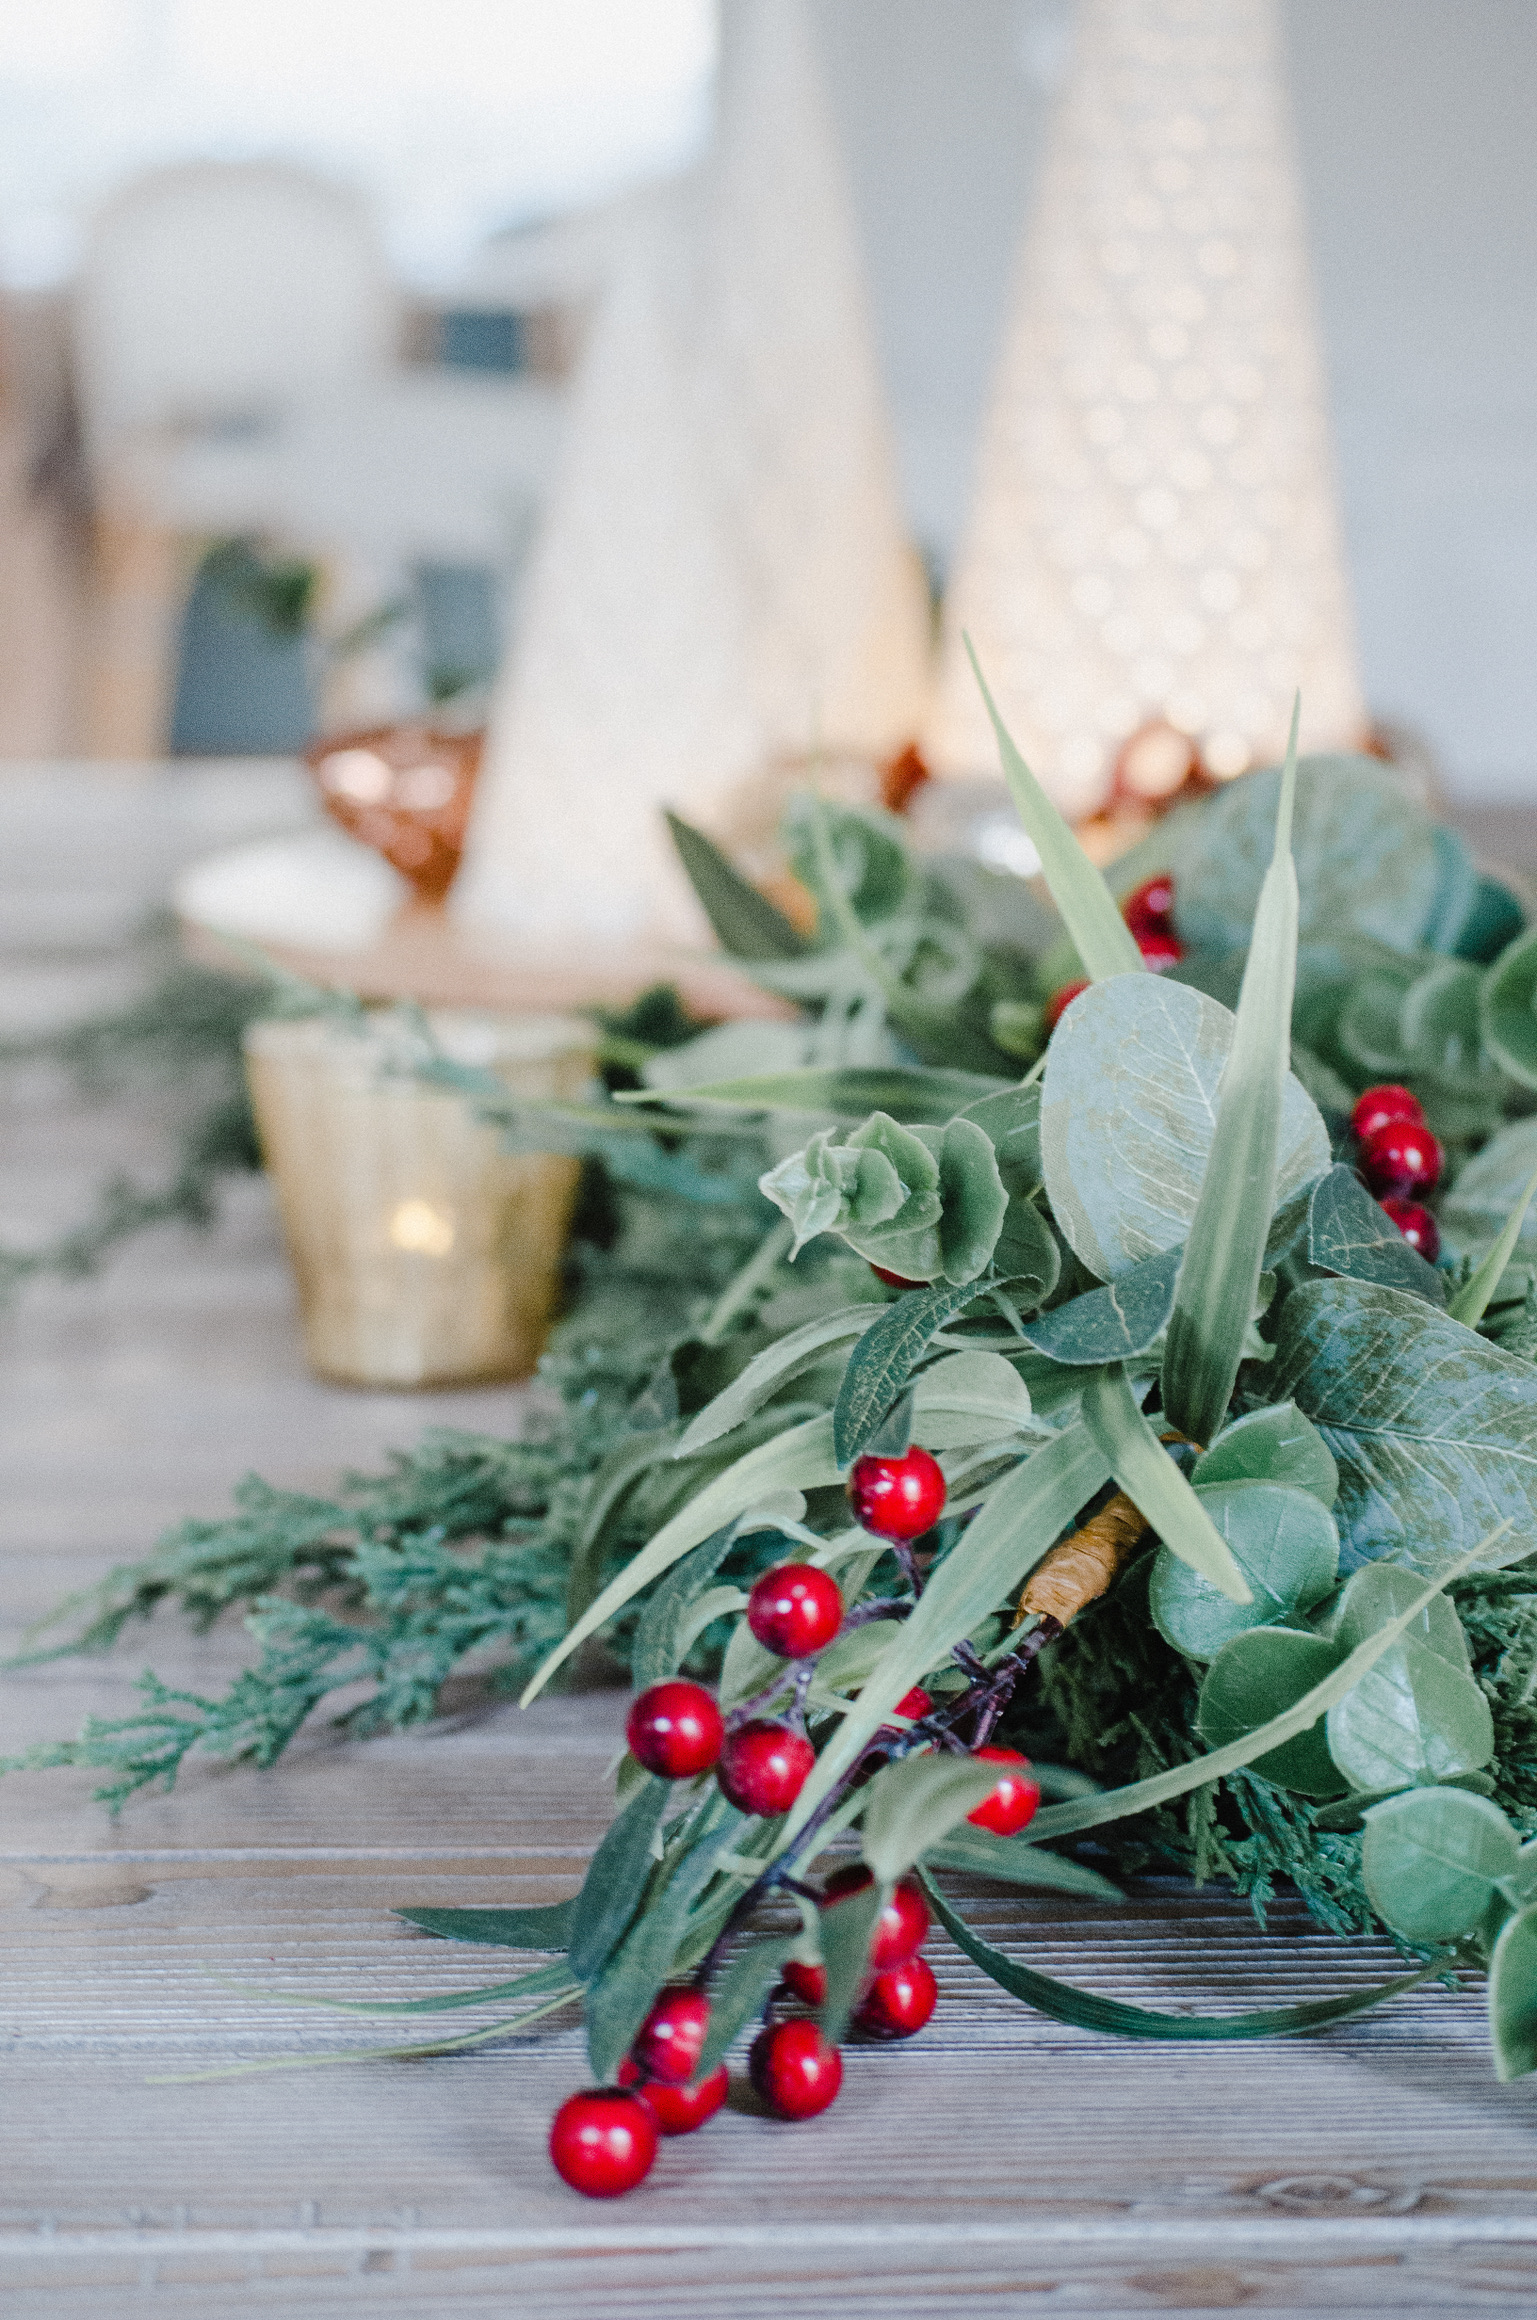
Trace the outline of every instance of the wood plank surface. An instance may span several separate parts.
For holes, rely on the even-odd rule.
[[[1537,2092],[1494,2082],[1477,1992],[1424,1991],[1360,2022],[1303,2040],[1219,2047],[1126,2044],[1063,2028],[1016,2007],[936,1935],[940,2012],[911,2047],[850,2049],[844,2097],[822,2120],[787,2129],[740,2097],[706,2134],[666,2146],[645,2190],[613,2208],[582,2202],[551,2175],[541,2146],[549,2111],[586,2074],[575,2021],[457,2056],[167,2085],[168,2076],[258,2060],[336,2058],[355,2045],[420,2033],[280,2002],[307,1993],[404,1999],[503,1979],[517,1959],[427,1939],[391,1914],[398,1904],[550,1900],[572,1890],[606,1816],[624,1701],[596,1693],[450,1717],[416,1736],[341,1744],[321,1728],[270,1771],[194,1764],[177,1791],[108,1820],[73,1773],[0,1781],[0,2308],[9,2320],[353,2314],[412,2320],[479,2314],[906,2320],[1044,2312],[1529,2313],[1537,2306]],[[92,1283],[37,1286],[0,1319],[0,1616],[8,1633],[190,1513],[217,1513],[242,1472],[310,1486],[441,1421],[510,1428],[520,1397],[506,1390],[426,1397],[348,1393],[305,1376],[266,1188],[240,1186],[213,1234],[151,1233]],[[277,826],[303,809],[277,775],[251,769],[170,776],[129,793],[104,772],[0,784],[1,1022],[60,1019],[125,987],[124,934],[218,812],[222,835]],[[1214,2011],[1349,1990],[1395,1970],[1387,1945],[1335,1943],[1285,1901],[1264,1933],[1229,1895],[1147,1879],[1120,1911],[974,1890],[980,1929],[1049,1971],[1146,2004]],[[43,1072],[5,1075],[0,1230],[8,1240],[77,1216],[109,1167],[154,1165],[152,1106],[88,1107]],[[133,1633],[105,1661],[44,1666],[0,1678],[0,1750],[74,1730],[85,1712],[120,1713],[142,1666],[207,1692],[244,1661],[238,1625],[195,1640],[170,1621]]]

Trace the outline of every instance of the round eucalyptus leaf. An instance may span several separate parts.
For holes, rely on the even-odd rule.
[[[989,1264],[1010,1207],[990,1138],[975,1122],[958,1116],[944,1127],[939,1154],[939,1190],[942,1206],[938,1229],[944,1279],[957,1285],[977,1278]]]
[[[1493,1754],[1494,1736],[1490,1705],[1475,1680],[1421,1641],[1400,1640],[1384,1652],[1347,1696],[1327,1712],[1326,1727],[1329,1751],[1353,1787],[1366,1789],[1433,1782],[1480,1768]]]
[[[1410,1606],[1424,1586],[1421,1577],[1400,1564],[1378,1561],[1353,1573],[1317,1623],[1319,1630],[1348,1650],[1355,1649]],[[1455,1607],[1443,1592],[1431,1598],[1405,1632],[1409,1639],[1422,1644],[1460,1672],[1469,1673],[1470,1661],[1465,1634]]]
[[[1188,1239],[1215,1130],[1220,1079],[1233,1041],[1235,1019],[1228,1010],[1195,990],[1138,972],[1092,983],[1064,1014],[1048,1050],[1040,1117],[1043,1172],[1054,1215],[1075,1252],[1098,1280],[1110,1280]],[[1295,1077],[1288,1074],[1281,1116],[1275,1221],[1268,1254],[1286,1248],[1300,1227],[1304,1190],[1331,1165],[1328,1137],[1319,1111]]]
[[[1329,1510],[1306,1490],[1264,1481],[1238,1481],[1198,1487],[1197,1495],[1233,1554],[1253,1597],[1247,1605],[1232,1602],[1166,1547],[1160,1549],[1151,1576],[1150,1603],[1155,1623],[1170,1645],[1198,1660],[1213,1660],[1227,1642],[1246,1630],[1278,1624],[1322,1599],[1334,1584],[1338,1560],[1338,1539]]]
[[[1339,1013],[1335,1029],[1338,1046],[1349,1062],[1370,1079],[1401,1079],[1411,1062],[1402,1033],[1402,1010],[1413,981],[1409,969],[1382,967],[1361,976],[1352,988]]]
[[[1371,1808],[1366,1816],[1361,1876],[1373,1908],[1408,1941],[1434,1943],[1455,1941],[1475,1928],[1484,1916],[1499,1880],[1514,1875],[1519,1859],[1518,1839],[1505,1816],[1493,1802],[1456,1788],[1413,1788]]]
[[[1505,2082],[1537,2069],[1537,1907],[1529,1907],[1508,1920],[1495,1943],[1490,1964],[1488,1995],[1490,2027],[1498,2075]]]
[[[1333,1458],[1314,1425],[1289,1400],[1246,1413],[1227,1425],[1197,1460],[1190,1479],[1199,1487],[1224,1482],[1253,1481],[1281,1482],[1309,1492],[1325,1507],[1332,1507],[1338,1490],[1338,1472]]]
[[[1537,926],[1516,937],[1492,964],[1484,976],[1480,1000],[1483,1043],[1500,1067],[1525,1087],[1537,1089],[1537,971]]]
[[[1273,1626],[1251,1628],[1222,1645],[1200,1689],[1198,1717],[1201,1734],[1209,1747],[1216,1748],[1242,1737],[1294,1704],[1338,1667],[1344,1655],[1335,1643],[1312,1633]],[[1321,1722],[1257,1759],[1249,1769],[1279,1785],[1310,1797],[1327,1798],[1343,1794],[1347,1784],[1331,1758]]]

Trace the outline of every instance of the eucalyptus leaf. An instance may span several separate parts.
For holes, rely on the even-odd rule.
[[[862,1823],[863,1856],[878,1883],[893,1885],[916,1861],[988,1797],[997,1784],[996,1767],[966,1756],[925,1752],[886,1765],[868,1789]]]
[[[839,1899],[820,1911],[818,1935],[826,1976],[825,1993],[818,2013],[823,2035],[835,2046],[843,2040],[852,2014],[870,1974],[869,1951],[879,1918],[889,1896],[889,1887],[876,1878],[868,1887]]]
[[[1194,1223],[1216,1127],[1219,1086],[1232,1046],[1236,1019],[1215,1001],[1157,976],[1117,976],[1080,994],[1053,1034],[1042,1083],[1041,1144],[1045,1181],[1054,1216],[1075,1252],[1098,1279],[1107,1280],[1186,1242]],[[1324,1121],[1300,1084],[1288,1073],[1281,1110],[1276,1187],[1277,1214],[1267,1239],[1267,1256],[1279,1253],[1300,1229],[1302,1189],[1328,1169],[1331,1158]]]
[[[962,1116],[944,1125],[939,1147],[941,1214],[939,1226],[940,1251],[944,1278],[953,1284],[974,1280],[989,1266],[1010,1206],[990,1140],[980,1126]]]
[[[1445,1239],[1458,1253],[1480,1258],[1490,1249],[1505,1228],[1537,1166],[1537,1117],[1528,1117],[1501,1128],[1462,1168],[1440,1207],[1439,1219]],[[1537,1261],[1537,1217],[1529,1211],[1523,1215],[1512,1254]]]
[[[919,1439],[930,1452],[1004,1439],[1010,1435],[1038,1433],[1043,1430],[1033,1416],[1028,1388],[1010,1363],[995,1352],[960,1352],[946,1356],[920,1375],[914,1395],[914,1420]]]
[[[1309,1492],[1326,1508],[1333,1508],[1338,1490],[1338,1472],[1332,1457],[1315,1428],[1289,1401],[1249,1411],[1226,1425],[1197,1460],[1190,1476],[1195,1488],[1231,1482],[1258,1481],[1284,1483]]]
[[[723,949],[742,960],[783,959],[800,955],[808,947],[799,932],[758,889],[747,882],[707,836],[668,809],[665,818],[681,863]]]
[[[1110,1284],[1069,1300],[1023,1325],[1027,1342],[1052,1360],[1070,1366],[1098,1366],[1145,1352],[1163,1332],[1173,1307],[1175,1286],[1184,1251],[1177,1247],[1131,1267]]]
[[[1361,1872],[1368,1898],[1380,1917],[1407,1941],[1439,1945],[1456,1941],[1479,1925],[1500,1880],[1515,1875],[1519,1857],[1519,1843],[1504,1814],[1490,1801],[1453,1787],[1414,1788],[1371,1807],[1365,1818]]]
[[[570,1937],[573,1902],[569,1900],[553,1905],[501,1908],[449,1908],[397,1909],[392,1913],[434,1935],[470,1943],[524,1949],[566,1950]]]
[[[832,1417],[833,1452],[840,1469],[847,1468],[859,1455],[903,1387],[932,1337],[979,1294],[976,1282],[909,1291],[881,1311],[855,1344],[847,1364]]]
[[[1166,1548],[1160,1549],[1151,1574],[1149,1601],[1155,1623],[1168,1642],[1192,1658],[1211,1661],[1232,1637],[1250,1627],[1282,1623],[1320,1601],[1335,1584],[1339,1543],[1330,1511],[1312,1494],[1290,1486],[1256,1480],[1196,1485],[1197,1496],[1228,1545],[1253,1597],[1248,1605],[1235,1604]]]
[[[1427,1968],[1337,1999],[1309,2001],[1293,2006],[1220,2016],[1165,2014],[1077,1990],[1007,1956],[978,1936],[927,1876],[924,1887],[942,1924],[966,1955],[1006,1991],[1051,2019],[1104,2033],[1141,2039],[1211,2042],[1293,2034],[1318,2029],[1413,1989],[1435,1969]]]
[[[1089,861],[1062,816],[1033,775],[1004,726],[967,637],[966,647],[998,743],[1003,770],[1021,820],[1040,858],[1043,875],[1087,973],[1095,979],[1142,970],[1141,955],[1099,871]]]
[[[1352,1650],[1405,1611],[1421,1590],[1417,1574],[1401,1564],[1379,1562],[1363,1566],[1348,1578],[1335,1601],[1326,1607],[1316,1622],[1320,1630]],[[1465,1674],[1472,1670],[1465,1632],[1454,1605],[1444,1593],[1435,1595],[1416,1612],[1404,1633]]]
[[[1494,1560],[1509,1564],[1530,1553],[1537,1534],[1537,1366],[1503,1351],[1414,1296],[1344,1279],[1305,1284],[1293,1291],[1282,1308],[1270,1384],[1278,1399],[1289,1395],[1318,1428],[1339,1467],[1342,1568],[1387,1556],[1423,1569],[1508,1521],[1511,1527]]]
[[[1378,1661],[1348,1698],[1330,1708],[1326,1727],[1330,1754],[1353,1786],[1364,1789],[1444,1780],[1486,1765],[1494,1750],[1494,1732],[1490,1705],[1475,1679],[1408,1634]]]
[[[651,1847],[670,1793],[670,1783],[650,1775],[609,1827],[593,1856],[580,1891],[571,1905],[568,1960],[574,1978],[589,1983],[600,1971],[624,1933],[636,1909],[651,1866]]]
[[[1509,1919],[1496,1940],[1490,1962],[1488,1993],[1489,2022],[1498,2077],[1506,2083],[1537,2068],[1537,1907],[1527,1907]]]
[[[1346,1165],[1334,1166],[1314,1187],[1308,1210],[1308,1253],[1312,1264],[1333,1273],[1398,1289],[1443,1306],[1446,1301],[1446,1278],[1405,1240],[1401,1232]]]
[[[1537,1088],[1537,926],[1517,936],[1487,970],[1480,995],[1481,1025],[1484,1045],[1503,1071],[1525,1088]]]
[[[1352,982],[1336,1021],[1335,1040],[1348,1063],[1369,1080],[1402,1081],[1411,1070],[1411,1059],[1402,1032],[1403,1008],[1415,980],[1411,967],[1382,965],[1359,976]]]
[[[781,1489],[811,1490],[840,1480],[832,1454],[832,1418],[820,1417],[802,1422],[746,1453],[705,1486],[650,1541],[599,1595],[541,1664],[520,1698],[526,1707],[575,1649],[637,1594],[715,1531],[760,1503],[768,1493]]]
[[[945,1868],[1034,1889],[1063,1892],[1098,1901],[1123,1902],[1125,1897],[1113,1881],[1079,1860],[967,1826],[951,1833],[945,1840],[925,1853],[922,1864],[926,1869]]]
[[[1235,1604],[1248,1604],[1252,1594],[1227,1544],[1203,1505],[1144,1418],[1120,1365],[1089,1374],[1082,1393],[1082,1420],[1109,1462],[1116,1480],[1168,1547]]]
[[[889,1308],[873,1302],[844,1307],[820,1316],[781,1337],[763,1351],[692,1419],[673,1453],[680,1458],[689,1456],[732,1430],[804,1370],[826,1359],[834,1348],[858,1337]]]
[[[1173,1424],[1193,1439],[1207,1443],[1222,1424],[1247,1347],[1248,1332],[1282,1184],[1283,1121],[1289,1089],[1311,1114],[1319,1136],[1327,1135],[1321,1117],[1290,1072],[1290,1037],[1296,975],[1298,892],[1291,851],[1299,699],[1294,708],[1286,766],[1279,788],[1272,862],[1263,881],[1229,1051],[1219,1086],[1217,1116],[1175,1291],[1162,1372],[1162,1398]]]
[[[1199,1726],[1208,1745],[1218,1749],[1255,1732],[1309,1695],[1345,1662],[1344,1648],[1322,1637],[1283,1627],[1257,1627],[1230,1639],[1217,1654],[1200,1689]],[[1322,1726],[1316,1724],[1252,1761],[1251,1769],[1280,1786],[1311,1797],[1328,1798],[1340,1795],[1348,1783],[1332,1759]]]

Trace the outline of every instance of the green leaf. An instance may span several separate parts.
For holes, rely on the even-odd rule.
[[[1481,1021],[1483,1043],[1500,1067],[1523,1087],[1537,1088],[1537,926],[1517,936],[1487,970],[1480,995]]]
[[[982,1128],[967,1118],[957,1117],[944,1126],[939,1147],[941,1214],[939,1230],[943,1277],[952,1284],[973,1281],[987,1268],[1002,1230],[1009,1204],[991,1142]]]
[[[554,1651],[548,1655],[520,1697],[526,1707],[575,1649],[637,1594],[711,1534],[759,1504],[771,1492],[786,1489],[808,1490],[835,1483],[841,1478],[832,1455],[832,1418],[820,1417],[804,1421],[745,1454],[705,1486],[650,1541],[574,1623]]]
[[[760,1939],[741,1951],[712,1984],[710,2026],[695,2081],[710,2075],[716,2069],[741,2031],[757,2012],[763,1998],[785,1961],[794,1953],[800,1936],[796,1933]]]
[[[1537,1118],[1528,1117],[1501,1128],[1460,1170],[1438,1213],[1444,1239],[1457,1254],[1484,1256],[1505,1228],[1537,1164]],[[1522,1220],[1513,1252],[1528,1261],[1537,1261],[1537,1218],[1528,1213]]]
[[[1083,1390],[1082,1419],[1110,1464],[1114,1477],[1166,1545],[1237,1605],[1251,1601],[1250,1591],[1226,1542],[1200,1500],[1145,1420],[1119,1364],[1089,1376]]]
[[[1460,958],[1477,963],[1491,963],[1521,931],[1525,915],[1520,899],[1506,886],[1485,874],[1478,879],[1474,903],[1457,937],[1454,949]]]
[[[1251,1733],[1186,1764],[1092,1797],[1048,1806],[1038,1812],[1029,1830],[1031,1842],[1045,1842],[1154,1808],[1242,1768],[1311,1727],[1338,1700],[1344,1697],[1439,1593],[1492,1550],[1500,1534],[1497,1530],[1479,1541],[1423,1587],[1413,1603],[1350,1653],[1339,1666],[1302,1698]]]
[[[825,1994],[818,2012],[823,2035],[834,2045],[841,2043],[870,1972],[869,1951],[876,1927],[889,1895],[889,1888],[876,1878],[868,1887],[841,1899],[820,1911],[817,1933],[826,1974]]]
[[[728,1524],[684,1558],[653,1593],[638,1623],[631,1655],[631,1680],[638,1691],[674,1675],[686,1649],[682,1639],[685,1624],[696,1598],[706,1589],[734,1543],[737,1526]]]
[[[1287,760],[1279,791],[1272,863],[1262,884],[1229,1054],[1221,1078],[1216,1122],[1176,1288],[1162,1371],[1163,1403],[1174,1425],[1197,1442],[1209,1443],[1225,1418],[1242,1360],[1280,1187],[1284,1108],[1289,1087],[1297,1087],[1324,1137],[1323,1122],[1290,1073],[1290,1041],[1297,954],[1298,892],[1290,846],[1300,697],[1294,708]]]
[[[1368,1789],[1435,1782],[1480,1769],[1494,1753],[1494,1730],[1489,1702],[1473,1677],[1409,1635],[1378,1660],[1352,1694],[1329,1710],[1326,1733],[1331,1756],[1355,1788]]]
[[[1506,2083],[1537,2068],[1537,1907],[1529,1907],[1509,1919],[1496,1940],[1490,1962],[1488,1998],[1490,2029],[1498,2078]]]
[[[677,1445],[676,1457],[688,1457],[734,1429],[804,1370],[826,1359],[833,1348],[863,1333],[890,1308],[873,1302],[844,1307],[821,1315],[767,1347],[693,1418]]]
[[[1344,1649],[1326,1638],[1281,1627],[1262,1627],[1237,1635],[1219,1650],[1200,1689],[1199,1722],[1203,1738],[1216,1749],[1256,1732],[1309,1695],[1345,1661]],[[1252,1769],[1265,1778],[1310,1797],[1329,1798],[1341,1794],[1347,1783],[1331,1757],[1322,1727],[1316,1724],[1252,1761]]]
[[[608,1829],[593,1856],[580,1891],[571,1906],[568,1960],[573,1977],[586,1984],[598,1974],[631,1920],[650,1870],[652,1843],[669,1797],[671,1783],[649,1775]]]
[[[554,1905],[513,1908],[449,1908],[397,1909],[392,1913],[436,1936],[472,1943],[521,1949],[565,1950],[568,1946],[574,1902],[569,1900]]]
[[[1537,1171],[1533,1172],[1518,1196],[1500,1233],[1470,1279],[1451,1298],[1448,1309],[1453,1319],[1474,1328],[1482,1319],[1513,1254],[1532,1200],[1537,1191]]]
[[[1415,1086],[1446,1089],[1454,1098],[1469,1092],[1500,1104],[1501,1084],[1498,1068],[1483,1049],[1480,1007],[1483,973],[1470,963],[1448,959],[1438,962],[1415,979],[1402,998],[1398,1028]]]
[[[980,1099],[1008,1091],[1009,1082],[982,1074],[949,1069],[883,1065],[778,1071],[707,1083],[661,1096],[650,1090],[620,1090],[613,1101],[629,1105],[666,1101],[671,1106],[826,1114],[853,1123],[880,1109],[902,1122],[946,1120]]]
[[[1228,1482],[1251,1481],[1279,1482],[1310,1492],[1325,1508],[1333,1508],[1338,1490],[1338,1473],[1333,1459],[1314,1426],[1288,1401],[1252,1411],[1230,1422],[1198,1458],[1190,1476],[1194,1487],[1201,1488]]]
[[[859,1339],[849,1357],[833,1413],[833,1454],[841,1471],[846,1469],[860,1454],[905,1384],[932,1337],[979,1295],[976,1282],[906,1292],[881,1312]]]
[[[965,645],[998,742],[1003,770],[1021,821],[1040,858],[1043,875],[1089,978],[1097,979],[1143,969],[1141,955],[1100,873],[1086,856],[1060,813],[1043,791],[1003,725],[968,637]]]
[[[1307,756],[1299,761],[1292,847],[1299,886],[1301,942],[1327,951],[1361,934],[1398,952],[1418,949],[1437,909],[1443,871],[1431,817],[1407,795],[1401,781],[1368,758],[1341,756]],[[1220,952],[1245,948],[1271,854],[1281,774],[1269,769],[1228,784],[1181,822],[1178,852],[1169,858],[1176,877],[1178,925],[1187,947]]]
[[[1402,1033],[1403,1008],[1415,979],[1409,966],[1383,965],[1359,975],[1350,987],[1335,1024],[1336,1044],[1349,1064],[1368,1079],[1402,1081],[1412,1066]]]
[[[818,1805],[848,1771],[906,1691],[946,1660],[953,1646],[971,1633],[1020,1583],[1109,1476],[1108,1461],[1080,1422],[1073,1423],[1027,1458],[995,1488],[958,1543],[936,1568],[898,1637],[822,1751],[785,1825],[784,1842],[793,1840]]]
[[[1339,1467],[1342,1568],[1388,1557],[1423,1569],[1508,1520],[1512,1531],[1496,1561],[1509,1564],[1530,1552],[1537,1519],[1537,1368],[1517,1355],[1502,1352],[1418,1298],[1364,1283],[1338,1280],[1305,1284],[1292,1292],[1282,1309],[1271,1381],[1278,1398],[1289,1395],[1318,1428]]]
[[[1504,1814],[1490,1801],[1455,1788],[1416,1788],[1371,1807],[1365,1817],[1361,1872],[1367,1896],[1378,1915],[1407,1941],[1437,1945],[1454,1942],[1477,1928],[1501,1879],[1515,1875],[1519,1858],[1519,1843]]]
[[[1122,1903],[1126,1897],[1107,1877],[1077,1860],[983,1830],[964,1827],[924,1854],[924,1868],[948,1868],[985,1878],[1040,1889],[1066,1892],[1087,1899]]]
[[[868,1789],[862,1820],[862,1854],[878,1883],[893,1885],[916,1861],[986,1799],[998,1782],[996,1768],[966,1756],[925,1752],[886,1765]]]
[[[876,924],[909,908],[916,896],[919,875],[908,852],[902,822],[882,809],[839,806],[807,790],[791,798],[781,826],[795,872],[820,905],[819,938],[828,940],[827,920],[849,910],[861,925]]]
[[[1129,1358],[1148,1350],[1167,1325],[1184,1250],[1176,1248],[1132,1266],[1110,1285],[1073,1298],[1023,1326],[1028,1343],[1057,1362],[1071,1366],[1097,1366]]]
[[[745,1815],[728,1808],[709,1812],[695,1841],[682,1856],[661,1892],[649,1894],[646,1909],[623,1942],[610,1955],[587,1992],[584,2008],[589,2058],[596,2084],[608,2083],[637,2034],[657,1994],[670,1977],[692,1904],[715,1873],[716,1858],[743,1824]]]
[[[504,1983],[410,2001],[349,2001],[313,1994],[255,1988],[216,1974],[211,1977],[226,1989],[275,2003],[372,2016],[414,2016],[466,2008],[523,1997],[544,1996],[555,1990],[573,1996],[577,1989],[568,1965],[562,1961],[531,1970]]]
[[[1446,1303],[1446,1279],[1409,1243],[1348,1167],[1339,1163],[1316,1183],[1308,1211],[1308,1253],[1312,1264],[1333,1273],[1383,1285],[1417,1295],[1438,1306]]]
[[[937,1916],[963,1952],[1003,1989],[1053,2020],[1109,2034],[1143,2039],[1212,2042],[1293,2034],[1326,2026],[1412,1989],[1426,1979],[1433,1966],[1340,1998],[1223,2016],[1165,2014],[1077,1990],[1009,1958],[977,1935],[926,1876],[923,1884]]]
[[[1154,1622],[1169,1643],[1192,1658],[1211,1661],[1233,1636],[1249,1628],[1282,1623],[1321,1600],[1335,1584],[1339,1543],[1330,1512],[1311,1493],[1285,1485],[1252,1480],[1196,1486],[1198,1497],[1228,1545],[1253,1597],[1250,1605],[1236,1605],[1165,1548],[1159,1550],[1151,1575],[1149,1600]]]
[[[613,1526],[632,1488],[646,1471],[671,1456],[677,1440],[678,1424],[673,1423],[619,1440],[605,1456],[589,1483],[581,1531],[574,1546],[567,1582],[566,1613],[569,1623],[584,1615],[600,1589]]]
[[[1215,1001],[1160,976],[1117,977],[1080,994],[1052,1037],[1042,1083],[1041,1146],[1046,1187],[1055,1218],[1078,1256],[1103,1281],[1186,1242],[1194,1225],[1216,1126],[1219,1085],[1233,1044],[1235,1018]],[[1288,1074],[1280,1127],[1276,1221],[1270,1229],[1268,1253],[1279,1253],[1300,1226],[1302,1189],[1329,1168],[1331,1155],[1322,1118],[1300,1084]]]
[[[1317,1619],[1318,1629],[1351,1650],[1372,1636],[1388,1621],[1403,1613],[1418,1591],[1418,1576],[1401,1564],[1380,1562],[1363,1566],[1348,1578],[1335,1601]],[[1471,1665],[1465,1633],[1453,1603],[1442,1593],[1423,1605],[1403,1633],[1437,1654],[1452,1667],[1467,1674]]]
[[[1033,1416],[1028,1388],[1010,1363],[997,1353],[979,1351],[949,1354],[920,1376],[914,1398],[914,1428],[924,1447],[933,1452],[1044,1431]]]
[[[755,887],[745,880],[708,837],[668,809],[665,817],[682,865],[724,951],[743,961],[785,959],[801,956],[809,947],[790,921]]]

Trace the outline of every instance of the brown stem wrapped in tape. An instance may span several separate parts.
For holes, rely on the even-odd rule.
[[[1074,1534],[1051,1549],[1033,1571],[1020,1597],[1014,1624],[1019,1626],[1027,1617],[1051,1618],[1064,1627],[1080,1609],[1106,1592],[1132,1558],[1148,1528],[1144,1516],[1125,1492],[1118,1492]]]

